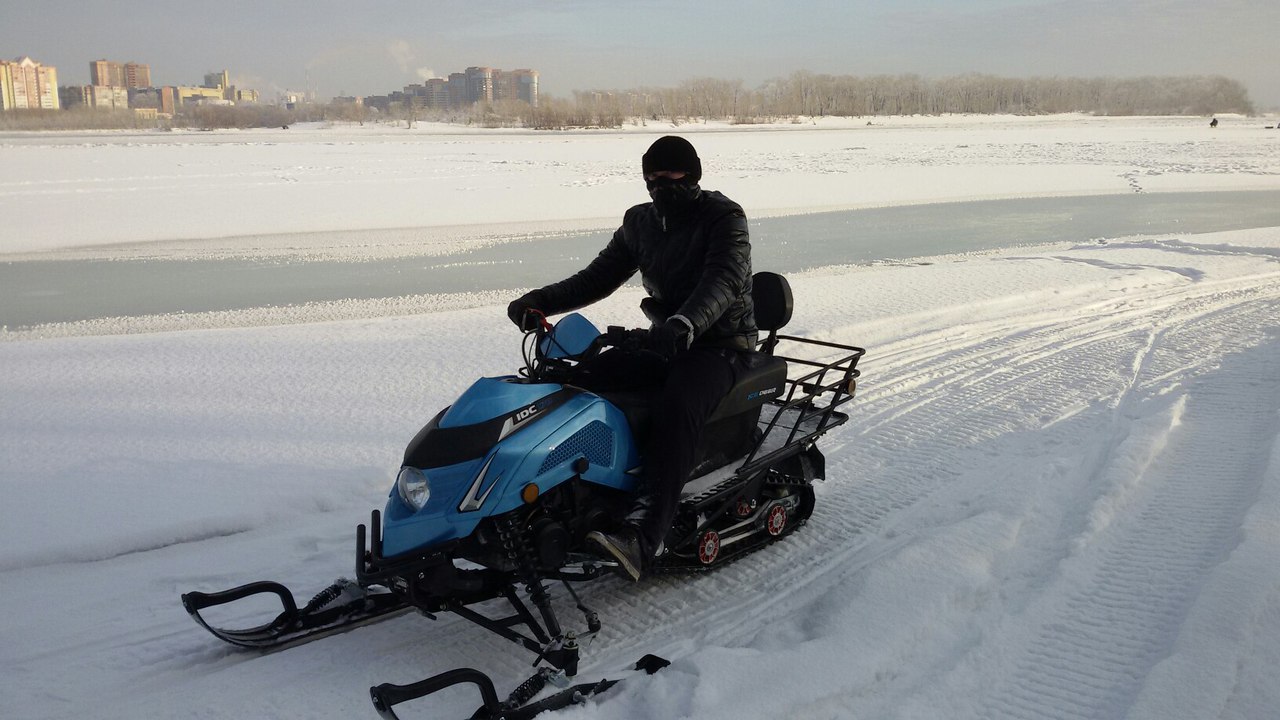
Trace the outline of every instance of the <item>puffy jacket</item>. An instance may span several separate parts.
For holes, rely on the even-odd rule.
[[[551,315],[574,310],[609,296],[639,269],[643,286],[657,304],[657,314],[667,317],[681,315],[693,325],[693,346],[726,347],[746,350],[755,348],[757,329],[752,301],[750,245],[746,217],[740,206],[719,192],[702,190],[690,210],[678,216],[663,217],[650,202],[631,207],[607,245],[587,267],[567,279],[535,291],[539,308]]]

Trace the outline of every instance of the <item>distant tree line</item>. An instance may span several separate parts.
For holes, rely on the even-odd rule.
[[[1100,115],[1206,115],[1222,113],[1253,114],[1255,110],[1242,83],[1220,76],[1113,78],[1007,78],[976,73],[932,80],[915,75],[830,75],[799,71],[787,77],[771,79],[755,89],[744,88],[741,81],[710,78],[690,79],[673,88],[644,87],[622,91],[574,91],[570,99],[541,96],[537,107],[513,100],[477,104],[467,109],[432,110],[411,105],[394,105],[383,114],[355,103],[303,104],[290,109],[272,105],[192,106],[167,119],[145,120],[126,110],[14,111],[0,113],[0,130],[168,127],[215,128],[286,126],[297,122],[318,121],[404,123],[407,128],[422,120],[486,127],[518,127],[538,129],[613,128],[628,122],[667,122],[676,124],[709,120],[724,120],[743,124],[823,116],[857,117],[897,115],[985,114],[1047,114],[1073,112]]]
[[[1252,114],[1255,110],[1242,83],[1220,76],[1116,78],[1011,78],[974,74],[930,80],[916,75],[838,76],[800,71],[788,77],[772,79],[754,90],[743,87],[741,81],[706,78],[690,79],[673,88],[644,87],[622,91],[575,91],[571,99],[542,98],[535,109],[523,103],[478,104],[470,110],[433,118],[492,127],[526,127],[540,129],[618,127],[627,122],[661,121],[678,124],[703,120],[724,120],[744,124],[823,116],[854,117],[901,115],[980,114],[1011,114],[1030,115],[1074,112],[1099,115],[1206,115],[1222,113]]]
[[[1011,78],[974,74],[930,80],[916,75],[837,76],[799,71],[786,78],[773,79],[750,91],[739,82],[707,78],[691,79],[674,88],[643,88],[621,92],[575,92],[576,104],[593,108],[602,125],[619,118],[636,117],[679,122],[701,118],[751,122],[791,117],[969,114],[1044,114],[1076,112],[1100,115],[1206,115],[1220,113],[1252,114],[1255,110],[1242,83],[1220,76],[1116,78]]]

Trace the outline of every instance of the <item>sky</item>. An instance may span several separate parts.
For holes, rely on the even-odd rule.
[[[836,75],[913,74],[937,78],[976,72],[1010,77],[1075,76],[1223,75],[1242,82],[1259,108],[1280,107],[1280,55],[1273,39],[1280,27],[1280,4],[1271,0],[979,0],[952,3],[941,0],[636,0],[487,0],[480,2],[401,0],[229,0],[221,3],[187,0],[0,0],[0,58],[29,57],[57,68],[61,84],[87,84],[89,62],[101,58],[150,64],[154,84],[200,84],[206,72],[227,69],[237,86],[258,89],[268,99],[279,90],[315,90],[319,96],[385,94],[428,77],[448,75],[474,65],[539,71],[541,92],[567,98],[576,90],[670,87],[697,76],[742,81],[747,89],[800,70]]]

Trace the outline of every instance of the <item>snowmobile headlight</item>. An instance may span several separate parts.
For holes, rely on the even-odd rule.
[[[430,495],[430,486],[426,473],[418,468],[405,466],[401,468],[397,478],[397,489],[402,500],[416,512],[426,505]]]

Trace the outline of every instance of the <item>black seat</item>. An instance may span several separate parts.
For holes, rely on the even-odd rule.
[[[770,272],[761,272],[753,275],[753,289],[752,294],[757,328],[774,334],[790,322],[793,310],[793,296],[788,282],[783,275]]]
[[[786,362],[771,355],[776,342],[776,333],[790,321],[793,310],[793,299],[788,281],[781,275],[769,272],[759,272],[752,276],[752,295],[757,328],[770,334],[760,346],[760,351],[751,354],[746,358],[747,370],[738,377],[733,388],[712,414],[710,422],[758,408],[770,399],[780,396],[783,390],[787,369]]]

